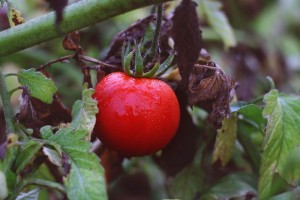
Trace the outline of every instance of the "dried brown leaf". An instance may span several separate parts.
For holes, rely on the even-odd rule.
[[[75,31],[70,33],[64,38],[63,43],[63,48],[67,50],[74,51],[80,53],[82,53],[82,49],[80,45],[80,36],[79,31]]]
[[[230,113],[229,108],[229,104],[232,98],[231,92],[234,87],[234,83],[233,79],[229,76],[219,67],[212,62],[209,63],[209,65],[195,65],[192,72],[190,77],[189,88],[189,101],[190,105],[198,105],[202,107],[210,112],[210,120],[216,128],[220,128],[222,126],[222,122],[223,118],[229,116]]]
[[[121,51],[124,41],[130,42],[134,43],[136,41],[140,41],[143,37],[145,33],[147,27],[150,23],[154,21],[155,17],[155,15],[151,15],[141,20],[139,20],[133,24],[125,30],[117,34],[114,38],[110,46],[110,48],[104,60],[105,63],[117,65],[121,66],[122,61],[121,60]]]
[[[66,123],[71,121],[71,116],[70,112],[63,104],[60,100],[56,94],[54,97],[52,104],[47,104],[37,99],[30,96],[28,91],[25,87],[22,94],[20,105],[20,111],[17,115],[17,120],[23,124],[27,128],[33,128],[34,134],[38,134],[39,130],[42,126],[49,125],[56,126],[62,123]]]

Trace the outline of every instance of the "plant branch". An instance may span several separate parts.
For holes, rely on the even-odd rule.
[[[53,64],[58,62],[62,62],[73,58],[75,56],[73,55],[68,55],[63,57],[62,57],[48,62],[44,64],[37,68],[37,71],[40,71],[47,67],[52,65]]]
[[[5,118],[6,128],[6,132],[7,134],[11,133],[15,133],[14,117],[12,107],[10,101],[10,96],[7,90],[6,81],[5,83],[5,78],[0,67],[0,93],[3,105],[3,109]]]
[[[23,87],[21,86],[18,87],[13,89],[8,92],[9,96],[11,97],[13,93],[21,89],[23,89]]]
[[[88,56],[78,55],[78,58],[85,61],[100,65],[100,67],[106,67],[114,69],[119,69],[119,67],[115,65],[108,64],[94,58]]]
[[[0,57],[19,51],[56,38],[65,34],[97,23],[121,14],[132,10],[154,4],[162,3],[173,0],[100,0],[83,0],[66,7],[64,11],[64,18],[60,26],[58,31],[55,26],[55,16],[54,12],[36,18],[25,23],[1,32],[0,33]]]

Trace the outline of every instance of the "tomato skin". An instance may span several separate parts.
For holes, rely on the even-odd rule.
[[[137,78],[131,77],[124,73],[120,72],[116,72],[108,75],[96,85],[95,92],[93,97],[98,101],[99,112],[96,117],[97,119],[94,132],[104,145],[111,149],[116,151],[125,156],[141,156],[151,154],[163,148],[168,144],[175,134],[179,125],[180,115],[179,103],[175,94],[171,88],[165,83],[157,79],[143,78]]]

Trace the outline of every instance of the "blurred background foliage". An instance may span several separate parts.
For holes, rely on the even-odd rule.
[[[265,76],[271,76],[275,81],[278,88],[288,92],[298,92],[300,63],[300,58],[299,23],[300,15],[297,11],[300,6],[300,2],[296,0],[277,0],[251,1],[243,0],[235,1],[231,0],[227,1],[210,1],[211,4],[207,5],[206,1],[197,0],[200,21],[206,48],[211,55],[214,61],[225,69],[227,73],[231,74],[239,84],[237,90],[239,99],[246,100],[262,94],[268,88]],[[145,17],[151,12],[151,8],[145,8],[136,10],[113,18],[97,25],[81,30],[81,43],[87,55],[100,59],[104,57],[111,41],[115,34],[124,29],[137,20]],[[11,68],[7,71],[13,71],[17,69],[36,67],[48,61],[69,54],[63,48],[61,44],[63,38],[61,37],[35,47],[1,58],[0,63],[4,69]],[[75,70],[67,64],[54,64],[49,70],[55,79],[64,101],[69,107],[80,94],[80,90],[76,90],[76,85],[80,85],[81,77],[80,71]],[[31,0],[12,0],[13,5],[21,12],[26,21],[49,12],[49,8],[44,0],[35,1]],[[204,6],[211,6],[216,7],[214,10],[218,11],[220,6],[233,30],[233,35],[228,34],[228,29],[231,31],[222,20],[218,21],[223,13],[210,13],[216,19],[210,19],[205,10]],[[171,15],[174,8],[180,1],[175,1],[167,8],[167,12]],[[4,7],[1,12],[1,28],[4,28]],[[216,21],[215,27],[210,25],[209,20]],[[77,1],[71,0],[69,4]]]
[[[237,81],[237,97],[239,101],[249,101],[266,93],[270,88],[266,76],[272,77],[278,89],[283,92],[299,94],[300,86],[300,0],[226,0],[214,1],[196,0],[198,4],[197,9],[201,26],[205,47],[212,59]],[[248,195],[249,199],[256,194],[257,182],[257,157],[263,138],[262,129],[264,122],[261,116],[261,110],[257,107],[252,107],[258,111],[246,116],[250,113],[245,110],[240,111],[245,119],[239,121],[238,138],[246,138],[240,135],[247,133],[248,141],[239,140],[236,145],[232,160],[227,166],[214,171],[215,167],[210,163],[211,153],[207,152],[208,147],[213,148],[216,133],[206,123],[207,114],[202,110],[198,108],[188,110],[201,133],[207,134],[198,138],[198,149],[195,156],[195,160],[174,176],[170,176],[164,173],[150,157],[127,159],[122,165],[126,173],[109,186],[109,190],[114,191],[110,199],[161,199],[170,196],[185,199],[199,199],[199,194],[206,193],[203,199],[216,199],[220,197],[233,198]],[[101,60],[105,55],[115,34],[125,29],[137,20],[148,16],[153,8],[149,7],[124,14],[80,31],[81,35],[81,44],[87,55]],[[62,44],[63,36],[35,47],[0,58],[0,64],[4,72],[13,72],[25,68],[36,68],[49,61],[72,53],[63,49]],[[58,88],[58,93],[64,103],[70,108],[74,101],[80,98],[82,78],[81,70],[74,62],[53,64],[48,69]],[[10,0],[21,13],[23,17],[28,20],[49,12],[47,4],[44,0]],[[166,9],[166,13],[171,16],[174,9],[181,1],[173,1]],[[0,12],[0,28],[5,30],[5,7]],[[18,81],[12,77],[8,79],[8,85],[10,89],[15,88]],[[18,106],[18,93],[11,97],[17,112]],[[224,192],[222,188],[229,184],[232,190]],[[252,141],[247,150],[242,144]],[[240,172],[223,178],[224,174],[229,174],[233,172]],[[96,82],[96,75],[93,73],[93,81]],[[219,179],[218,185],[213,184]],[[69,4],[77,1],[70,0]],[[245,157],[244,152],[250,153]],[[186,177],[195,177],[190,180]],[[205,144],[201,139],[205,138]]]

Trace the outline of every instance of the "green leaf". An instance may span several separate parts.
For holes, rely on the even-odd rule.
[[[23,69],[18,72],[18,79],[21,85],[24,86],[28,87],[31,96],[36,98],[46,103],[51,104],[53,100],[53,95],[56,93],[57,89],[53,81],[50,79],[46,77],[40,72],[38,72],[34,69],[29,69],[27,70]]]
[[[86,89],[87,85],[84,85],[83,87],[82,97],[82,101],[78,101],[74,103],[72,111],[73,121],[72,119],[71,127],[77,130],[86,130],[88,134],[87,133],[86,140],[88,141],[90,140],[91,134],[95,125],[96,121],[96,115],[98,112],[97,102],[96,100],[92,98],[93,92],[94,94],[94,89]]]
[[[207,21],[222,39],[224,43],[226,48],[232,47],[236,45],[236,40],[233,29],[232,28],[229,23],[227,18],[224,13],[224,12],[221,11],[222,4],[220,2],[212,0],[198,0],[199,6],[204,15],[207,19]]]
[[[266,120],[263,118],[262,111],[259,107],[253,104],[249,104],[239,109],[238,113],[243,116],[243,120],[245,120],[252,124],[254,126],[259,130],[266,125]]]
[[[237,116],[236,114],[232,114],[230,118],[224,118],[224,119],[222,123],[222,128],[217,130],[217,136],[213,154],[213,163],[219,160],[220,161],[222,166],[224,166],[229,162],[232,157],[235,147],[235,143],[237,136]]]
[[[53,135],[52,128],[51,126],[45,126],[41,128],[40,131],[41,137],[46,140],[52,136]]]
[[[57,150],[45,147],[43,147],[43,152],[54,165],[62,167],[60,166],[63,166],[62,155]]]
[[[12,167],[13,163],[14,163],[19,151],[18,151],[19,146],[11,145],[7,148],[7,149],[5,157],[3,161],[3,167],[2,171],[6,174],[8,170],[9,171]],[[13,137],[17,136],[15,135],[15,133]],[[11,136],[12,135],[8,136],[11,137]]]
[[[292,191],[290,191],[283,193],[282,194],[271,197],[269,200],[298,200],[300,195],[300,189],[299,187],[297,188]]]
[[[8,195],[8,190],[7,185],[6,176],[0,169],[0,187],[1,185],[0,190],[0,198],[1,200],[6,198]]]
[[[12,170],[13,163],[14,163],[16,158],[19,151],[19,146],[17,146],[14,144],[12,145],[8,146],[4,160],[3,159],[2,163],[0,159],[0,164],[2,165],[0,170],[4,173],[6,177],[7,187],[10,192],[14,189],[17,182],[17,176]],[[14,134],[10,134],[9,136],[12,140],[16,139],[17,141],[17,136]]]
[[[257,181],[255,177],[253,174],[241,173],[237,173],[235,174],[231,174],[226,176],[221,179],[213,186],[202,196],[201,200],[207,200],[216,199],[216,200],[220,199],[224,200],[235,199],[245,199],[246,195],[250,193],[255,195],[257,193],[255,187]]]
[[[71,165],[71,169],[65,181],[66,186],[69,199],[107,199],[106,195],[106,191],[104,179],[103,174],[104,173],[99,160],[97,156],[89,152],[91,146],[89,142],[83,141],[87,134],[86,130],[78,130],[67,128],[60,130],[49,139],[54,142],[55,142],[61,146],[63,151],[69,156],[70,161]]]
[[[249,106],[247,105],[251,105],[249,103],[241,101],[237,102],[232,103],[232,105],[230,105],[230,110],[233,114],[233,112],[237,112],[238,111],[244,107]]]
[[[192,165],[185,168],[175,176],[175,177],[172,181],[169,189],[171,194],[173,198],[180,199],[194,199],[195,195],[197,192],[201,192],[204,188],[204,174],[199,165]]]
[[[26,143],[22,146],[20,151],[17,157],[14,165],[16,170],[16,172],[17,174],[21,172],[35,157],[37,152],[39,151],[42,146],[42,144],[34,140],[28,140],[30,141],[26,141]]]
[[[288,156],[284,158],[283,163],[282,177],[287,178],[285,179],[289,180],[289,183],[293,182],[295,186],[300,179],[300,167],[299,169],[300,163],[300,147],[296,147],[296,148],[290,151],[289,155],[286,155]]]
[[[239,143],[242,145],[244,152],[247,156],[247,160],[250,161],[250,165],[251,164],[255,174],[259,174],[260,162],[260,157],[261,159],[260,153],[261,145],[262,147],[263,134],[257,131],[257,128],[256,128],[250,124],[240,120],[238,122],[238,135],[237,135]]]
[[[296,147],[300,146],[300,136],[299,132],[300,128],[300,99],[295,96],[289,96],[281,94],[276,90],[272,90],[264,96],[264,101],[266,105],[263,111],[263,115],[267,120],[267,124],[264,143],[263,147],[262,160],[260,172],[260,177],[258,189],[259,189],[259,198],[263,199],[272,196],[272,181],[277,173],[284,179],[284,180],[290,184],[295,184],[294,179],[289,176],[284,177],[285,160],[289,155]],[[295,172],[299,173],[299,170],[295,170]],[[294,170],[293,168],[288,170]]]
[[[22,193],[19,195],[18,196],[16,199],[17,200],[38,200],[38,198],[40,190],[39,189],[35,189],[28,192],[24,193]]]
[[[71,166],[71,169],[64,182],[66,186],[68,198],[74,200],[79,200],[83,199],[87,200],[92,199],[96,199],[103,200],[107,199],[104,176],[104,172],[98,157],[94,154],[89,152],[91,145],[86,139],[90,134],[94,126],[95,120],[95,115],[98,111],[96,102],[91,97],[93,90],[91,89],[83,89],[83,101],[77,101],[73,107],[72,115],[73,113],[73,121],[69,126],[59,130],[48,139],[49,141],[57,143],[61,147],[62,151],[68,155]]]

